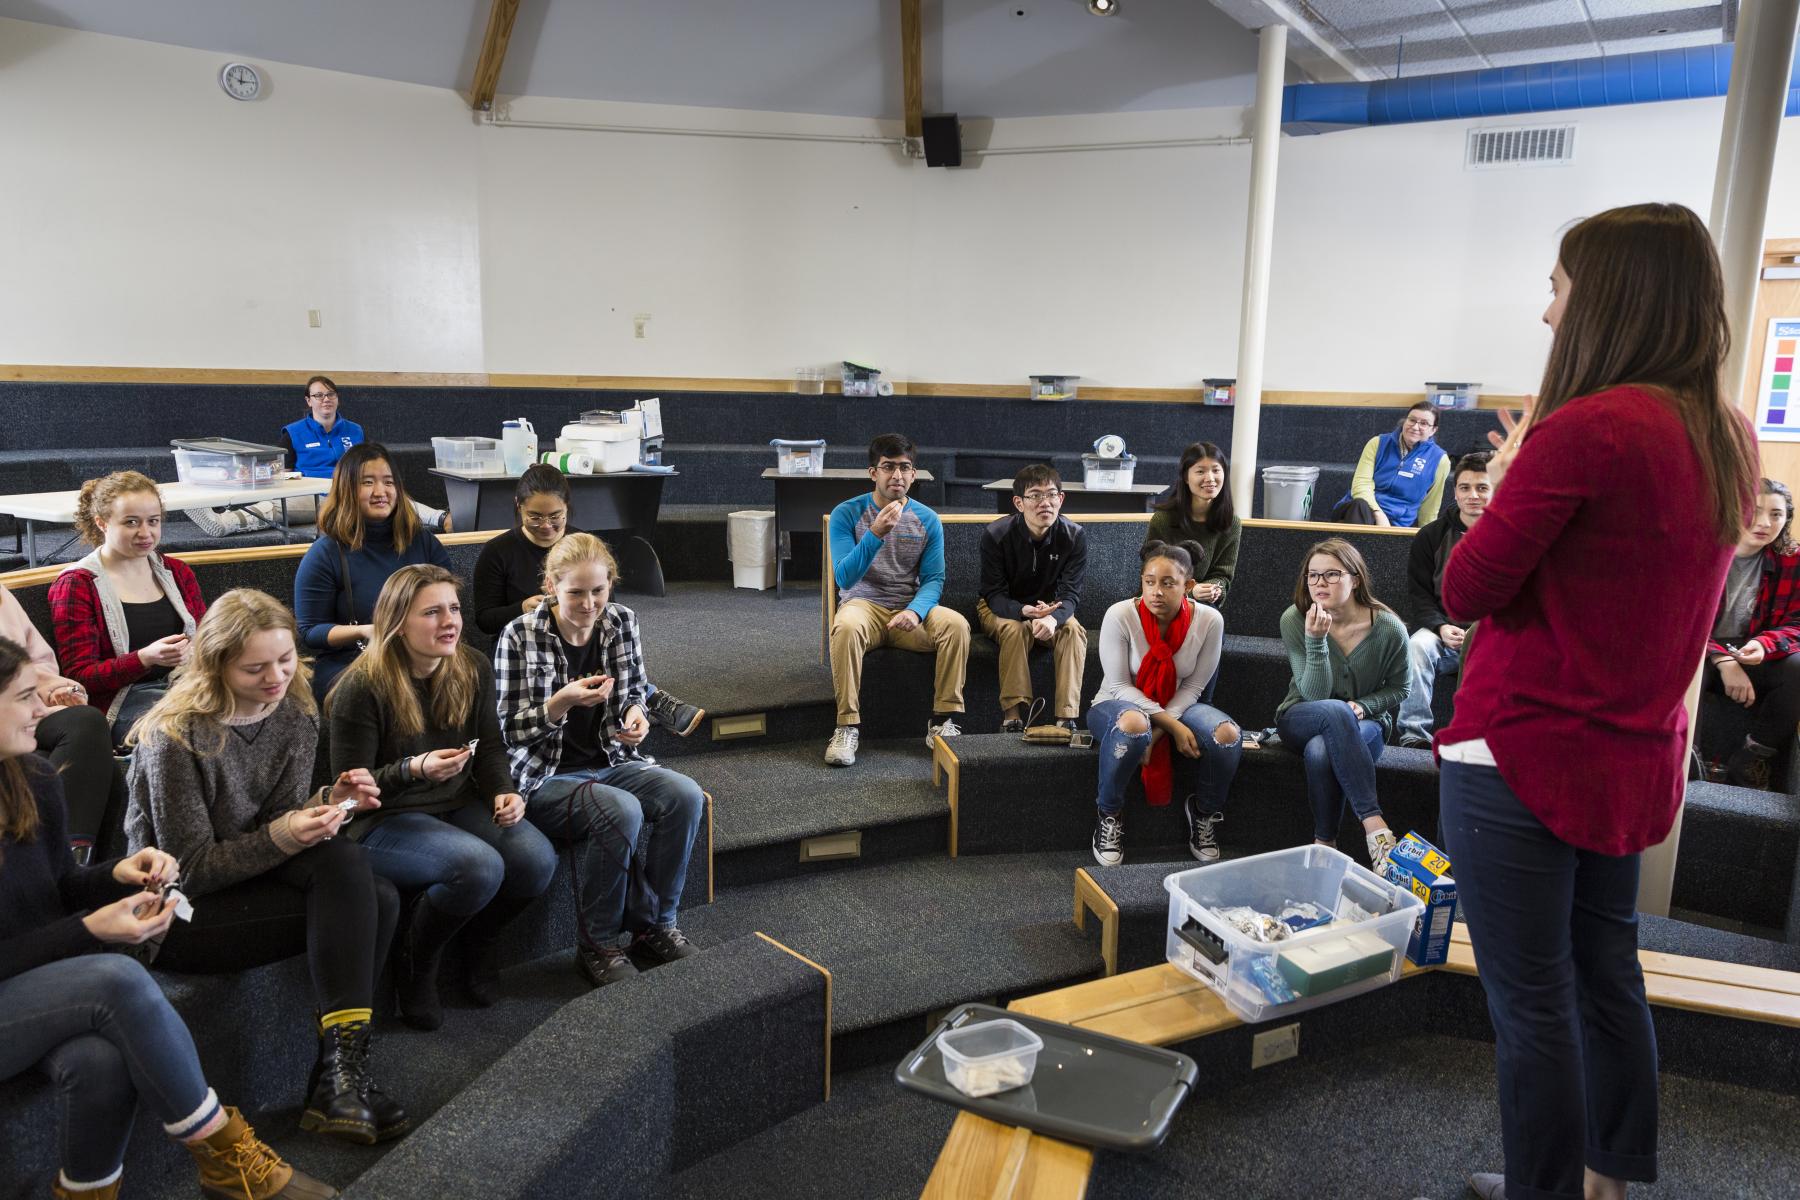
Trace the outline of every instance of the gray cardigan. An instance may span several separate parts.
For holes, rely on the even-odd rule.
[[[1408,637],[1404,624],[1391,612],[1375,610],[1373,628],[1347,657],[1328,636],[1312,637],[1305,634],[1305,617],[1291,604],[1281,617],[1280,626],[1292,673],[1288,694],[1277,710],[1277,717],[1299,702],[1333,698],[1357,703],[1391,735],[1398,709],[1410,691],[1407,649]]]

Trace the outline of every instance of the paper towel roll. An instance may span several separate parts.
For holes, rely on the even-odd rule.
[[[566,475],[589,475],[594,473],[594,460],[589,454],[572,452],[566,453],[546,452],[541,455],[541,462],[555,467]]]

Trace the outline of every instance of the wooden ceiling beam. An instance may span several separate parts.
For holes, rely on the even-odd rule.
[[[901,0],[902,71],[904,108],[904,133],[907,138],[921,138],[922,134],[923,81],[921,0]]]
[[[468,98],[472,109],[479,112],[491,110],[508,46],[521,0],[492,0],[482,47]]]

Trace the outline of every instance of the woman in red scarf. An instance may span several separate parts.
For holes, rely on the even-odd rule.
[[[1224,623],[1219,611],[1187,599],[1187,591],[1206,555],[1199,543],[1150,541],[1143,547],[1142,596],[1114,604],[1103,617],[1098,645],[1104,676],[1086,719],[1099,747],[1098,821],[1091,848],[1100,865],[1117,865],[1123,860],[1123,811],[1131,775],[1140,774],[1149,804],[1166,805],[1171,800],[1176,757],[1194,763],[1194,789],[1185,800],[1191,854],[1202,863],[1216,861],[1220,854],[1213,827],[1223,819],[1222,805],[1241,758],[1239,729],[1229,716],[1199,700],[1219,662]]]

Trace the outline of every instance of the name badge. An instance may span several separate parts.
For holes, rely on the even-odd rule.
[[[306,444],[304,448],[317,448],[322,444],[318,442],[311,442]]]
[[[1397,471],[1398,476],[1409,479],[1414,477],[1414,472],[1408,470],[1402,469]]]

